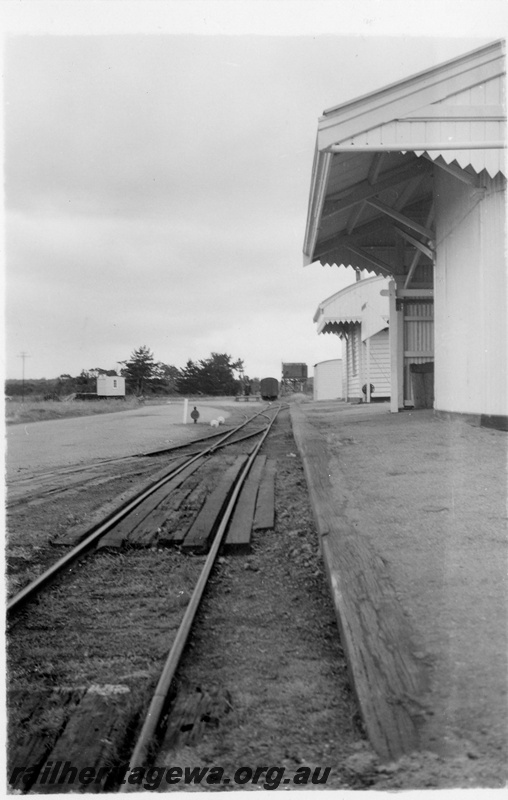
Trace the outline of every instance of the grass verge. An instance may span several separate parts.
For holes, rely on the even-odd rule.
[[[17,424],[72,417],[77,417],[108,413],[131,410],[146,404],[162,404],[167,403],[169,398],[159,399],[152,401],[142,401],[136,397],[128,397],[124,399],[110,399],[87,401],[83,400],[41,401],[9,401],[6,405],[6,424]],[[168,402],[178,402],[179,398],[176,399]]]

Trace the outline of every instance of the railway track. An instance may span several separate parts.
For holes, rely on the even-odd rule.
[[[277,411],[263,433],[261,438],[250,454],[233,488],[233,492],[223,513],[210,549],[169,653],[153,696],[142,728],[138,738],[129,763],[129,768],[146,765],[155,736],[168,700],[169,691],[186,644],[204,592],[237,500],[257,455],[277,416]],[[129,791],[129,784],[123,784],[120,791]]]
[[[151,569],[164,575],[164,571],[155,560],[162,551],[161,543],[176,545],[179,558],[191,553],[192,588],[188,574],[178,585],[176,601],[171,608],[179,619],[177,627],[173,618],[163,646],[160,633],[155,651],[170,651],[155,684],[154,670],[134,670],[131,677],[119,674],[118,663],[112,673],[99,669],[92,683],[82,666],[75,671],[84,676],[81,685],[60,686],[53,663],[41,670],[44,684],[39,697],[23,692],[23,668],[17,672],[18,686],[13,692],[14,730],[11,735],[10,764],[13,769],[30,756],[40,768],[49,763],[57,763],[61,753],[79,765],[101,767],[120,757],[137,767],[150,762],[153,742],[160,734],[160,724],[166,713],[171,687],[197,613],[219,553],[247,551],[256,507],[262,514],[264,505],[259,503],[261,477],[266,460],[259,453],[277,418],[280,407],[268,414],[263,410],[191,455],[184,455],[160,477],[118,509],[86,535],[49,569],[10,599],[7,611],[11,619],[17,619],[24,608],[24,623],[28,628],[20,638],[18,654],[30,643],[30,628],[40,631],[55,625],[54,615],[65,616],[65,609],[81,600],[72,600],[74,583],[81,581],[82,596],[87,598],[87,576],[94,566],[94,560],[81,561],[93,548],[106,565],[105,577],[120,553],[127,576],[131,560],[134,567],[130,590],[133,598],[138,598],[139,574]],[[203,464],[207,464],[209,475],[215,473],[215,485],[197,505],[198,512],[192,521],[186,520],[184,536],[163,528],[168,509],[164,504],[170,495],[182,491],[176,501],[181,504],[186,491],[181,488]],[[64,783],[53,785],[48,774],[44,782],[39,774],[23,785],[24,791],[66,791]],[[102,591],[97,586],[109,585],[109,581],[95,578],[88,584],[88,598]],[[136,549],[128,533],[136,530],[144,538],[145,550]],[[107,606],[96,614],[107,640]],[[272,518],[274,473],[267,470],[267,492],[272,491]],[[73,569],[74,581],[55,582],[57,578]],[[145,628],[153,633],[153,620],[148,607]],[[49,717],[57,720],[49,736],[44,724]],[[155,610],[156,628],[165,628],[164,621]],[[217,456],[226,445],[236,452],[230,455]],[[246,428],[261,421],[263,426],[244,432]],[[248,439],[256,438],[255,444],[245,452]],[[143,631],[133,622],[135,636]],[[107,775],[100,789],[109,788]],[[51,584],[47,598],[40,593]],[[109,657],[112,662],[118,661],[118,652]],[[151,532],[151,539],[138,530]]]
[[[176,465],[164,469],[162,475],[155,480],[150,479],[147,486],[113,511],[99,524],[86,531],[73,535],[79,540],[65,555],[7,601],[7,614],[11,615],[37,596],[40,590],[71,566],[74,562],[89,552],[91,548],[99,544],[105,547],[120,547],[124,542],[124,534],[119,525],[135,513],[144,519],[156,510],[172,491],[179,488],[202,464],[206,458],[211,456],[225,446],[236,445],[251,438],[261,436],[263,442],[279,410],[277,410],[263,427],[238,435],[244,429],[266,413],[263,409],[247,419],[242,423],[218,438],[214,435],[185,444],[144,455],[154,456],[194,447],[198,444],[213,439],[213,443],[206,446],[179,459]],[[231,476],[233,483],[243,475],[243,464],[238,462],[235,469],[231,470],[227,477]],[[155,528],[151,516],[147,524],[152,533]],[[161,511],[158,517],[163,517],[165,512]],[[199,549],[199,540],[194,549]],[[257,451],[258,445],[252,450]]]
[[[204,445],[239,427],[231,428],[226,426],[219,431],[190,441],[151,451],[113,458],[100,460],[90,464],[68,466],[35,473],[34,475],[12,478],[7,481],[7,507],[9,511],[29,505],[40,504],[48,500],[114,480],[128,473],[135,477],[141,474],[140,463],[148,461],[155,457],[178,458],[177,452],[193,447]],[[253,417],[245,416],[244,425],[248,424]],[[105,467],[108,472],[105,477],[104,473]]]

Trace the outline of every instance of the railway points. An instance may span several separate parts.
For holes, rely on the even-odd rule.
[[[383,561],[372,557],[362,538],[347,536],[338,553],[330,538],[339,482],[333,490],[308,472],[316,461],[326,463],[330,448],[313,430],[302,439],[298,422],[295,427],[317,516],[314,531],[298,449],[292,438],[287,409],[283,408],[260,453],[255,453],[243,487],[233,504],[230,522],[224,527],[222,513],[232,499],[223,488],[205,508],[230,469],[243,475],[247,451],[253,455],[260,434],[273,414],[272,406],[257,414],[255,436],[238,430],[222,448],[218,436],[188,448],[137,458],[157,465],[159,473],[143,480],[155,490],[134,508],[139,519],[122,533],[115,545],[94,549],[46,587],[38,599],[13,613],[11,656],[12,661],[10,765],[34,757],[42,764],[55,763],[64,751],[71,754],[76,767],[83,766],[79,742],[86,742],[87,765],[116,764],[135,769],[135,760],[161,768],[185,762],[191,751],[198,765],[227,748],[226,775],[234,775],[234,757],[256,761],[262,730],[270,753],[288,767],[284,753],[295,752],[318,765],[328,753],[332,764],[332,788],[405,787],[408,775],[425,783],[434,768],[440,771],[439,779],[452,785],[460,766],[465,785],[482,772],[494,786],[498,763],[484,758],[472,741],[466,766],[459,751],[437,754],[419,750],[421,730],[433,731],[427,705],[420,703],[421,675],[428,672],[428,663],[414,649],[406,615],[400,611],[401,586],[394,586]],[[359,454],[361,423],[368,411],[378,419],[382,410],[351,407],[336,432],[348,457]],[[164,667],[207,561],[210,569],[206,588],[189,629],[180,644],[179,666]],[[319,533],[333,601],[341,597],[339,626],[348,625],[339,639],[317,547]],[[393,759],[410,741],[417,752],[407,754],[407,775],[398,761],[391,772],[384,771],[382,745]],[[200,528],[210,530],[194,548],[182,545],[202,513]],[[155,691],[158,718],[141,737]],[[383,667],[387,689],[375,696],[380,683],[370,660]],[[123,787],[106,779],[98,791],[129,791],[136,783]],[[376,640],[376,608],[390,612],[379,622],[384,638]],[[383,710],[378,699],[396,696],[400,689],[403,698]],[[209,547],[220,530],[221,539],[211,567]],[[96,720],[98,734],[87,738],[81,733]],[[167,494],[158,481],[165,472],[173,489]],[[337,584],[336,559],[348,565]],[[360,699],[360,712],[349,682],[350,670]],[[70,549],[72,537],[61,533],[60,548]],[[193,470],[180,485],[175,469]],[[366,666],[365,680],[357,672],[358,659]],[[329,665],[331,682],[320,675],[324,665]],[[162,673],[167,693],[157,690]],[[58,620],[73,622],[67,633]],[[297,709],[307,708],[304,725]],[[43,791],[34,781],[26,790]],[[275,724],[277,743],[268,737]],[[132,489],[122,504],[133,500]],[[403,734],[408,719],[412,730]]]
[[[177,488],[200,466],[202,461],[215,452],[226,443],[233,444],[263,433],[270,428],[277,411],[268,425],[250,432],[245,436],[239,438],[231,439],[233,435],[255,421],[264,413],[262,409],[222,436],[218,441],[194,454],[182,460],[149,484],[139,493],[107,515],[103,521],[92,529],[80,533],[80,538],[70,551],[10,599],[7,603],[7,613],[12,614],[34,597],[43,588],[95,545],[101,547],[121,547],[126,541],[130,533],[137,529],[161,504],[172,491]],[[156,544],[158,528],[150,523],[147,544]],[[233,485],[240,471],[240,467],[237,472],[226,479],[226,486]],[[138,542],[134,536],[134,543],[138,543],[142,536],[147,538],[143,527],[138,536]],[[223,501],[228,495],[228,491],[225,487]],[[217,513],[223,507],[219,505]],[[195,539],[195,528],[194,533],[190,531]]]
[[[266,520],[275,520],[274,508],[261,510],[259,503],[275,503],[274,493],[269,491],[274,481],[274,460],[257,455],[276,420],[279,409],[273,408],[256,413],[255,424],[250,417],[247,422],[257,427],[257,437],[239,431],[228,438],[233,442],[226,450],[220,448],[220,441],[206,442],[207,457],[203,459],[201,454],[186,459],[184,452],[180,461],[170,467],[170,476],[183,466],[182,475],[189,469],[189,461],[204,463],[186,478],[196,481],[195,490],[203,480],[208,486],[205,497],[212,498],[222,482],[221,494],[215,496],[213,513],[210,505],[199,523],[207,541],[196,548],[204,553],[191,556],[185,555],[185,548],[175,544],[167,534],[155,547],[148,540],[135,546],[129,536],[138,525],[134,525],[120,547],[91,548],[86,558],[67,570],[63,580],[55,576],[39,585],[36,590],[42,593],[35,603],[24,604],[28,597],[10,607],[15,624],[11,632],[14,639],[24,636],[23,627],[28,623],[31,630],[38,627],[41,613],[43,629],[57,606],[62,609],[58,614],[65,616],[68,608],[78,601],[90,612],[87,601],[73,600],[73,593],[87,592],[88,597],[105,599],[116,594],[115,581],[105,578],[100,583],[102,591],[97,586],[98,575],[115,569],[119,552],[122,566],[122,578],[119,584],[135,585],[145,562],[159,572],[165,563],[160,554],[167,553],[174,566],[177,560],[182,570],[190,569],[194,591],[186,579],[175,598],[169,583],[168,592],[172,613],[180,617],[184,633],[175,632],[167,614],[169,626],[167,644],[170,655],[170,667],[163,667],[161,679],[166,687],[162,698],[153,670],[146,676],[143,669],[132,669],[133,678],[98,670],[91,685],[85,676],[87,659],[75,669],[80,685],[55,688],[51,676],[49,684],[44,678],[42,690],[32,695],[30,703],[17,707],[24,690],[15,688],[11,696],[15,720],[25,719],[14,736],[10,763],[17,763],[31,752],[36,752],[47,762],[55,760],[59,753],[70,753],[77,767],[90,763],[98,766],[111,761],[112,753],[108,741],[124,755],[133,747],[130,763],[151,762],[151,742],[164,734],[153,721],[154,715],[148,699],[154,691],[155,703],[163,720],[172,698],[165,696],[174,683],[175,671],[184,652],[190,654],[186,646],[196,613],[200,615],[200,595],[210,593],[206,583],[211,575],[220,576],[222,565],[228,562],[229,553],[253,553],[248,539],[238,540],[238,524],[243,528],[241,536],[254,533],[254,516],[265,520],[264,526],[257,528],[258,545],[270,532]],[[147,502],[152,505],[151,513],[162,512],[161,504],[157,502],[164,494],[162,478],[154,482],[155,490],[117,523],[125,528],[128,519]],[[62,726],[49,737],[37,721],[55,712]],[[150,719],[148,733],[137,730],[138,745],[132,739],[133,715],[140,720],[144,717]],[[82,616],[73,635],[78,642],[88,627],[88,620]],[[178,495],[174,510],[184,509],[185,497]],[[249,559],[245,564],[254,576],[260,572]],[[140,611],[151,617],[153,613],[144,600]],[[138,516],[146,530],[149,514]],[[36,779],[29,791],[42,791]],[[45,791],[62,791],[60,785],[46,787]],[[228,548],[226,537],[231,530],[234,540]],[[54,667],[45,667],[43,674],[53,675]],[[104,602],[103,615],[110,615],[109,605]],[[187,525],[189,532],[200,518],[199,512],[193,523]],[[142,625],[134,623],[136,632],[142,634]],[[95,735],[87,735],[91,725],[95,726]],[[264,482],[265,490],[260,495],[259,488]],[[136,607],[139,594],[132,596]],[[89,579],[92,583],[91,589],[85,589]],[[173,477],[168,481],[175,490]],[[203,468],[203,479],[197,479]],[[219,568],[215,562],[220,555]],[[186,551],[196,551],[194,546]]]

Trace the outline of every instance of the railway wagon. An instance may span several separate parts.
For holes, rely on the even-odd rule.
[[[279,392],[279,387],[278,380],[274,378],[269,377],[267,378],[263,378],[260,382],[260,393],[263,400],[276,400],[278,396]]]

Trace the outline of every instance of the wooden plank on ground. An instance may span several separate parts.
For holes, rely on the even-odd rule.
[[[217,730],[231,709],[231,698],[228,691],[221,687],[212,687],[208,690],[190,684],[186,684],[179,687],[177,696],[170,709],[168,723],[160,751],[166,758],[168,752],[183,747],[188,747],[197,743],[208,730]]]
[[[276,459],[268,459],[259,490],[257,498],[253,529],[257,531],[273,529],[275,526],[275,491]]]
[[[134,533],[135,529],[141,524],[167,499],[168,495],[176,489],[199,468],[202,462],[198,460],[190,465],[180,473],[151,495],[121,521],[98,542],[97,549],[118,549],[128,543],[133,545]]]
[[[247,461],[247,456],[238,456],[233,464],[224,474],[216,489],[210,494],[201,510],[182,543],[182,549],[195,552],[206,552],[209,541],[218,527],[220,515],[230,498],[234,482]]]
[[[170,490],[170,483],[156,491],[147,498],[116,525],[105,536],[101,538],[97,545],[98,550],[106,548],[117,548],[121,547],[127,543],[134,532],[153,512],[167,497]]]
[[[47,690],[37,692],[15,691],[9,698],[10,705],[17,707],[14,713],[20,724],[10,742],[9,753],[8,775],[15,777],[11,789],[22,789],[27,792],[38,779],[38,772],[50,758],[51,751],[86,690],[82,688]],[[13,770],[22,768],[26,771],[17,780]]]
[[[417,749],[419,745],[418,728],[423,709],[418,699],[424,695],[426,678],[423,667],[412,655],[411,629],[384,563],[361,532],[348,523],[340,493],[331,484],[326,443],[316,427],[310,424],[302,410],[296,404],[290,407],[294,436],[302,458],[317,528],[321,538],[321,547],[338,623],[351,677],[367,732],[373,746],[381,757],[393,759]]]
[[[160,533],[164,523],[173,511],[178,511],[173,501],[176,491],[180,488],[177,481],[175,484],[166,494],[161,503],[142,519],[127,535],[125,542],[128,546],[141,547],[145,547],[154,545],[158,543]],[[181,506],[184,498],[193,492],[194,487],[189,485],[178,493],[177,501],[177,505]],[[201,464],[197,463],[192,465],[185,471],[185,475],[180,483],[184,483]]]
[[[103,778],[88,785],[86,791],[93,792],[101,791],[118,751],[124,744],[127,729],[139,712],[139,696],[134,700],[129,687],[125,685],[91,686],[75,710],[48,757],[54,765],[60,762],[62,766],[54,780],[41,784],[37,782],[32,786],[32,792],[57,793],[75,792],[80,790],[79,773],[87,767],[94,768],[96,777],[99,768],[104,767]]]
[[[176,546],[181,545],[207,499],[208,493],[206,486],[199,485],[194,488],[180,508],[170,513],[162,525],[158,537],[157,545],[162,547],[167,546]]]
[[[180,510],[184,501],[194,492],[195,488],[189,480],[181,488],[176,490],[147,518],[139,524],[128,538],[127,544],[138,547],[157,545],[168,546],[171,536],[170,532],[182,513]]]
[[[185,461],[184,457],[175,461],[171,467],[166,466],[149,477],[137,482],[135,473],[131,475],[133,485],[123,492],[94,511],[86,521],[70,528],[66,531],[51,538],[50,543],[56,545],[74,546],[87,537],[93,529],[98,527],[105,519],[111,517],[125,506],[136,496],[158,480],[162,478]]]
[[[224,552],[250,552],[251,548],[250,542],[257,496],[263,471],[266,461],[266,456],[262,455],[255,459],[248,476],[243,486],[234,510],[223,546]]]

